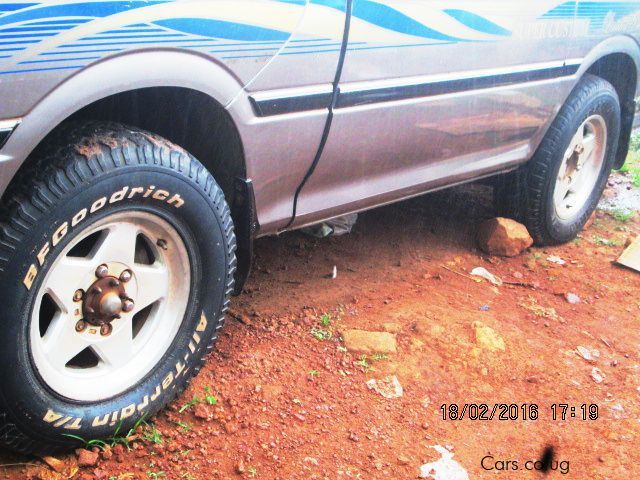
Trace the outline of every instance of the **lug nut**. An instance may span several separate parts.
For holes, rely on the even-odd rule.
[[[134,306],[134,302],[130,299],[126,299],[125,301],[124,299],[122,306],[122,310],[125,312],[130,312],[133,310]]]
[[[78,302],[82,300],[84,296],[84,292],[82,289],[78,289],[74,294],[73,299],[75,302]]]
[[[156,243],[157,246],[164,250],[166,250],[168,249],[168,245],[166,240],[162,239],[158,239]]]
[[[114,278],[109,281],[109,285],[112,287],[118,287],[120,284],[119,280],[118,280]]]
[[[120,281],[121,281],[125,283],[130,281],[132,277],[132,272],[129,270],[125,270],[121,273],[120,277]]]
[[[102,293],[102,289],[99,287],[94,287],[91,291],[91,293],[97,294],[101,294]]]
[[[83,320],[79,320],[76,324],[75,329],[77,332],[81,332],[85,330],[87,326],[86,322]]]
[[[100,326],[100,333],[102,336],[106,336],[110,335],[112,331],[112,327],[111,324],[107,323],[104,324]]]
[[[108,266],[104,264],[103,264],[99,266],[98,266],[95,272],[95,275],[100,278],[105,277],[108,273]]]

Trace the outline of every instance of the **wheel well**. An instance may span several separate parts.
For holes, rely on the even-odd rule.
[[[628,153],[630,136],[635,112],[635,107],[634,98],[637,85],[637,68],[633,60],[629,55],[622,53],[615,53],[604,56],[594,63],[586,72],[600,77],[612,84],[618,94],[621,107],[622,121],[620,137],[618,144],[618,150],[616,156],[615,168],[619,168],[623,165]]]
[[[68,122],[99,121],[112,121],[143,129],[163,137],[190,152],[208,169],[222,189],[232,212],[232,217],[236,228],[238,267],[236,271],[236,290],[240,291],[250,271],[252,242],[257,226],[252,185],[246,178],[246,167],[241,139],[234,123],[227,111],[216,101],[208,95],[192,89],[176,87],[152,87],[127,91],[106,97],[84,107],[69,117],[50,132],[34,151],[35,155],[48,140],[56,137]],[[21,167],[21,171],[31,162],[30,158]]]
[[[232,120],[224,108],[216,101],[204,93],[190,89],[175,87],[153,87],[134,90],[116,94],[97,101],[81,109],[65,121],[86,121],[91,120],[112,121],[137,127],[159,135],[182,147],[197,158],[212,174],[224,192],[228,203],[232,206],[234,199],[234,182],[236,178],[247,178],[242,146],[239,135]]]

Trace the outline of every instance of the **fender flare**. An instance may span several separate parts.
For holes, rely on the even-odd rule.
[[[632,37],[628,35],[618,35],[608,38],[599,43],[593,48],[589,52],[583,59],[580,68],[576,74],[579,78],[600,59],[610,54],[626,54],[632,59],[636,67],[637,78],[640,79],[640,44]],[[640,93],[640,81],[636,86],[636,95]]]
[[[48,93],[25,115],[16,122],[20,124],[11,135],[3,148],[0,163],[3,168],[0,177],[0,192],[4,192],[20,167],[35,148],[55,127],[84,107],[112,95],[141,88],[158,87],[180,87],[199,91],[211,97],[223,107],[227,107],[243,88],[242,82],[227,68],[209,58],[192,52],[171,50],[156,49],[123,53],[97,62],[71,76]]]

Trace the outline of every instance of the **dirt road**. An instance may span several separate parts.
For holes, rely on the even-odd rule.
[[[362,214],[353,234],[319,241],[296,233],[258,240],[256,267],[244,294],[233,302],[232,313],[214,353],[185,394],[141,432],[146,440],[132,439],[129,450],[118,447],[96,467],[80,469],[75,478],[119,479],[132,478],[200,479],[249,478],[278,479],[416,479],[421,465],[439,459],[435,444],[448,448],[471,479],[516,479],[543,478],[539,472],[525,470],[525,461],[539,459],[545,446],[554,446],[554,460],[569,462],[567,474],[554,469],[545,478],[590,479],[628,479],[640,475],[638,443],[640,431],[640,275],[612,264],[633,232],[640,232],[640,215],[624,222],[602,212],[578,240],[560,247],[536,249],[512,259],[491,258],[477,251],[473,237],[478,221],[493,216],[488,188],[473,186],[451,190]],[[471,420],[443,420],[441,405],[472,403],[507,404],[538,404],[538,420]],[[340,331],[351,329],[391,332],[397,340],[397,354],[364,357],[345,350]],[[58,478],[38,460],[2,455],[2,463],[31,463],[0,470],[0,478]],[[395,374],[403,388],[403,396],[388,400],[366,386],[367,381]],[[510,283],[499,287],[468,277],[469,270],[480,265]],[[571,418],[571,405],[581,417],[581,404],[598,405],[598,420]],[[552,419],[551,404],[569,404],[568,419]],[[518,470],[496,471],[497,461],[518,461]],[[554,255],[567,262],[561,266],[547,259]],[[574,305],[566,299],[570,292],[580,299]],[[60,457],[71,466],[76,456]],[[337,279],[329,278],[336,265]]]

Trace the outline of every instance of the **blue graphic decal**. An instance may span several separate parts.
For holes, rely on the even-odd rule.
[[[546,19],[558,18],[562,19],[573,18],[588,19],[590,20],[590,29],[593,31],[603,27],[604,21],[608,14],[612,13],[614,19],[625,16],[640,10],[640,2],[584,2],[568,1],[556,7],[545,14],[540,18],[548,18]]]
[[[281,31],[255,26],[208,19],[190,18],[178,18],[176,19],[163,20],[154,22],[155,24],[178,31],[195,35],[206,36],[212,38],[222,38],[232,40],[256,41],[273,40],[287,40],[291,35],[287,32]]]
[[[130,10],[167,2],[173,0],[150,0],[146,1],[138,0],[124,2],[118,1],[96,2],[89,2],[65,4],[22,9],[11,13],[0,16],[0,26],[8,24],[33,20],[39,20],[43,18],[65,17],[74,16],[100,18]],[[2,11],[7,4],[0,4],[0,11]]]
[[[462,39],[450,36],[432,29],[394,9],[382,4],[369,0],[356,0],[353,9],[353,15],[356,17],[380,27],[396,32],[419,37],[437,40],[448,41],[465,41]]]
[[[37,5],[37,3],[1,3],[0,6],[0,14],[13,11],[18,10]]]
[[[467,27],[480,32],[494,35],[507,36],[512,35],[510,31],[474,13],[467,11],[456,9],[445,9],[443,11]]]

